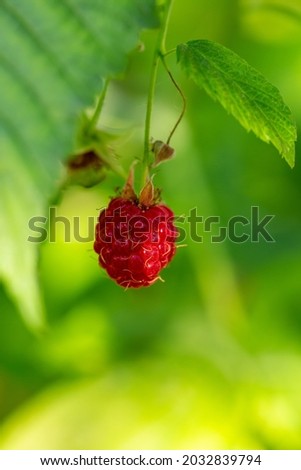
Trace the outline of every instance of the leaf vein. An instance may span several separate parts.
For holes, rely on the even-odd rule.
[[[21,13],[21,12],[10,3],[7,2],[7,0],[2,0],[1,4],[1,8],[5,8],[7,13],[18,25],[26,34],[26,35],[32,42],[43,54],[48,60],[50,68],[54,68],[58,71],[58,75],[64,81],[66,86],[69,88],[71,87],[75,95],[82,101],[82,94],[80,91],[78,86],[64,65],[59,61],[57,56],[50,50],[45,41],[43,41],[40,35],[34,30],[32,26]]]
[[[17,68],[13,62],[3,55],[0,50],[0,61],[7,72],[8,72],[18,85],[34,99],[41,114],[53,128],[57,131],[56,125],[57,123],[47,110],[48,109],[47,105],[44,101],[42,95],[38,93],[36,88],[34,88],[32,83],[28,80],[27,76],[21,73]]]

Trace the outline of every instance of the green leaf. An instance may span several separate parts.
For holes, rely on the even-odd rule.
[[[26,0],[2,0],[0,4],[0,84],[1,94],[0,117],[0,232],[1,249],[0,273],[8,289],[15,299],[28,323],[35,325],[41,324],[42,306],[36,272],[37,256],[35,244],[27,241],[29,233],[28,221],[30,217],[42,214],[49,198],[57,187],[61,170],[61,161],[73,153],[79,117],[83,109],[94,104],[96,96],[101,90],[104,78],[119,77],[125,68],[128,53],[136,46],[141,29],[157,27],[155,0],[79,0]]]
[[[26,246],[26,242],[28,235],[28,221],[31,216],[43,213],[39,192],[32,184],[32,179],[26,167],[20,159],[11,142],[0,131],[1,149],[0,180],[0,247],[1,245],[0,271],[5,284],[18,304],[20,311],[29,325],[40,330],[43,324],[44,311],[40,295],[38,283],[36,278],[37,252],[34,247]]]
[[[223,46],[208,40],[194,40],[184,44],[180,44],[177,48],[178,61],[189,77],[207,92],[210,97],[217,101],[245,127],[248,131],[252,130],[259,138],[266,142],[271,142],[292,168],[294,164],[295,152],[296,129],[290,110],[283,100],[277,88],[267,81],[262,75],[236,54]]]

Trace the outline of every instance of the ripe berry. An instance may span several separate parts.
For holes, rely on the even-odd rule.
[[[148,206],[144,205],[136,199],[130,199],[123,197],[117,197],[112,199],[107,208],[101,211],[96,228],[96,235],[94,245],[94,250],[99,256],[99,264],[106,270],[110,277],[120,285],[127,288],[131,287],[135,288],[152,285],[159,277],[159,273],[172,259],[176,250],[175,242],[177,235],[177,230],[174,225],[174,214],[167,206],[160,204],[155,204]]]

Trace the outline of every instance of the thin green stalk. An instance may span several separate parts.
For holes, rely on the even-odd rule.
[[[175,48],[172,49],[167,51],[163,54],[162,53],[162,57],[166,57],[171,54],[176,52],[178,50]]]
[[[112,155],[108,152],[104,151],[104,150],[97,140],[93,144],[94,149],[101,157],[101,158],[109,168],[111,168],[115,173],[119,175],[126,180],[127,176],[125,171],[117,159]],[[104,81],[102,90],[98,98],[97,104],[91,119],[88,126],[88,133],[94,134],[92,132],[96,129],[103,106],[107,91],[109,83],[109,79],[105,79]]]
[[[158,69],[159,62],[161,55],[164,55],[165,51],[165,44],[168,26],[173,0],[166,0],[164,14],[162,20],[161,27],[159,31],[152,64],[149,87],[147,102],[147,105],[145,121],[144,148],[144,155],[143,162],[145,169],[145,175],[147,175],[150,164],[150,129],[151,121],[152,109],[154,98]]]
[[[96,128],[102,109],[107,90],[108,89],[109,79],[105,79],[104,82],[103,88],[100,95],[99,96],[95,110],[93,115],[90,121],[89,127],[89,131],[91,131]]]
[[[173,128],[172,129],[166,142],[167,145],[169,145],[171,139],[182,119],[185,113],[186,109],[186,100],[184,95],[180,87],[174,78],[166,63],[165,58],[167,54],[165,54],[165,56],[161,55],[161,59],[164,66],[171,80],[178,92],[181,97],[183,105],[182,110]]]

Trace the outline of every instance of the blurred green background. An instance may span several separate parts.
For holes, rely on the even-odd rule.
[[[268,228],[276,242],[211,244],[208,236],[202,245],[187,238],[172,263],[163,273],[164,282],[146,289],[125,291],[113,283],[98,266],[92,243],[64,242],[62,228],[58,224],[58,240],[54,243],[45,242],[40,248],[40,278],[47,310],[48,330],[38,336],[27,329],[4,290],[0,288],[1,313],[0,318],[0,444],[2,449],[249,449],[301,449],[301,283],[300,148],[297,144],[297,165],[292,171],[275,150],[244,131],[233,118],[186,79],[170,56],[167,61],[187,97],[188,109],[172,143],[176,150],[176,159],[159,167],[156,182],[163,190],[163,200],[180,216],[196,206],[200,215],[219,215],[224,223],[234,215],[249,216],[251,206],[259,206],[261,214],[276,215]],[[189,39],[206,38],[217,41],[237,52],[279,88],[299,125],[301,118],[301,0],[262,2],[231,0],[175,0],[167,42],[170,48]],[[149,71],[156,31],[143,33],[144,52],[131,55],[125,80],[111,84],[101,121],[105,127],[130,129],[129,136],[119,143],[118,151],[125,167],[143,151],[143,124]],[[105,181],[93,189],[72,188],[65,190],[57,209],[60,216],[81,216],[81,234],[87,233],[86,218],[96,215],[123,182],[117,176],[109,175]],[[152,137],[165,140],[181,109],[181,101],[164,71],[160,70],[153,116]]]

